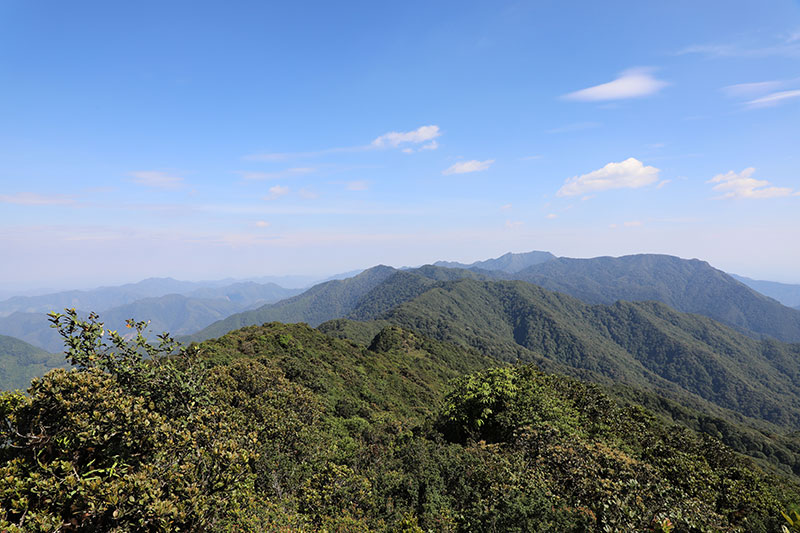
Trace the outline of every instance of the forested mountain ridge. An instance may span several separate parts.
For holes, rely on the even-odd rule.
[[[657,254],[638,254],[619,257],[599,257],[588,259],[578,259],[559,257],[536,264],[515,272],[492,271],[491,275],[501,279],[513,279],[533,283],[553,291],[566,293],[589,303],[611,304],[618,300],[636,301],[657,300],[681,311],[707,316],[757,338],[766,335],[787,342],[800,342],[800,313],[758,292],[704,261]]]
[[[199,341],[218,337],[238,328],[275,321],[290,323],[303,322],[316,325],[331,319],[346,316],[363,296],[397,272],[395,268],[379,265],[350,278],[321,283],[294,297],[270,305],[266,305],[254,310],[236,314],[214,323],[200,331],[186,337],[186,340]]]
[[[653,387],[667,392],[677,387],[745,416],[768,420],[787,427],[800,428],[800,344],[785,344],[775,341],[756,341],[707,318],[677,312],[662,304],[654,302],[618,302],[610,306],[586,304],[574,298],[519,281],[497,282],[463,280],[440,284],[417,297],[374,317],[447,341],[469,346],[507,361],[545,359],[576,369],[583,369],[615,380]]]
[[[800,498],[797,482],[764,472],[716,440],[665,422],[638,405],[620,406],[600,388],[524,366],[488,368],[497,360],[393,326],[380,329],[367,346],[332,338],[303,325],[268,324],[241,329],[175,356],[158,355],[138,361],[130,349],[119,345],[115,357],[93,341],[93,326],[72,328],[70,316],[61,318],[62,331],[81,332],[80,349],[70,351],[79,368],[71,372],[55,371],[35,382],[27,395],[0,395],[0,424],[15,430],[0,442],[0,479],[15,479],[16,483],[0,483],[0,529],[39,530],[68,525],[71,529],[137,531],[147,522],[152,530],[257,530],[263,526],[290,531],[404,532],[669,531],[774,531],[784,522],[780,514]]]

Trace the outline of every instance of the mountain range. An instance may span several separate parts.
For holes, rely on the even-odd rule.
[[[206,286],[193,282],[178,281],[169,278],[145,280],[136,284],[96,289],[89,291],[71,291],[33,297],[15,297],[0,303],[0,308],[5,315],[0,317],[0,334],[18,338],[51,352],[61,351],[63,341],[50,326],[46,314],[51,311],[60,311],[66,308],[75,308],[86,314],[90,311],[101,313],[107,328],[120,330],[124,328],[126,319],[147,320],[151,322],[150,331],[156,333],[167,331],[177,335],[194,332],[214,322],[237,312],[280,300],[301,292],[301,289],[286,289],[272,283],[239,282],[225,285],[213,282]]]
[[[660,301],[680,311],[707,316],[755,338],[767,336],[786,342],[800,342],[800,312],[761,294],[703,261],[681,259],[673,256],[646,254],[616,258],[602,257],[591,259],[554,258],[545,252],[532,252],[528,254],[507,254],[495,260],[478,262],[483,268],[467,265],[455,268],[431,266],[402,270],[431,280],[467,277],[489,280],[520,280],[575,297],[587,303],[610,304],[619,300],[632,301]],[[411,285],[425,283],[419,279],[386,290],[378,288],[382,282],[397,283],[389,280],[389,274],[399,271],[380,265],[351,278],[320,284],[296,297],[231,316],[191,335],[190,340],[201,340],[218,336],[239,327],[272,321],[295,322],[301,321],[314,325],[336,318],[346,317],[360,305],[359,300],[373,289],[387,293],[394,303],[399,303],[405,295],[416,295]]]
[[[128,427],[143,416],[169,422],[196,410],[214,429],[227,461],[254,450],[250,501],[273,498],[270,508],[251,522],[283,520],[288,528],[303,524],[345,530],[424,524],[433,531],[446,520],[465,531],[480,523],[504,530],[549,529],[655,530],[654,521],[710,531],[752,526],[758,530],[775,530],[786,502],[795,501],[800,477],[800,343],[779,340],[795,338],[798,313],[703,262],[653,254],[581,260],[534,252],[468,264],[447,263],[403,270],[380,265],[346,278],[327,281],[276,302],[261,304],[275,288],[252,283],[193,289],[190,295],[172,294],[143,298],[105,310],[100,317],[108,326],[152,312],[151,330],[170,330],[188,344],[187,356],[149,367],[146,360],[118,381],[107,382],[117,368],[52,372],[28,391],[44,417],[61,398],[79,398],[75,408],[101,412],[83,396],[98,393],[97,401],[138,407]],[[0,336],[0,387],[18,387],[65,361],[19,340]],[[17,326],[26,335],[41,335],[41,331],[25,331],[27,313],[16,311],[0,320]],[[338,500],[363,506],[340,523]],[[154,469],[168,468],[163,451],[153,456]],[[220,319],[196,332],[197,325],[215,316]],[[203,447],[203,438],[181,441]],[[343,496],[325,495],[348,486]]]

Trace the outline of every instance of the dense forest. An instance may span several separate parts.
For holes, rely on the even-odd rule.
[[[64,338],[71,370],[57,369],[32,382],[26,394],[8,391],[1,396],[0,530],[9,531],[585,531],[775,531],[788,521],[781,515],[800,500],[799,478],[765,470],[711,436],[674,423],[636,402],[659,404],[659,396],[616,391],[561,375],[544,372],[529,364],[509,365],[487,355],[396,326],[342,322],[335,334],[380,327],[367,345],[299,324],[250,326],[198,345],[180,348],[165,334],[156,345],[143,338],[144,323],[132,323],[129,338],[105,330],[95,314],[85,321],[71,311],[51,318]]]

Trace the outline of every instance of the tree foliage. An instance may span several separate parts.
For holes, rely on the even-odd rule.
[[[55,370],[32,382],[28,392],[0,394],[0,531],[383,531],[387,532],[670,531],[774,531],[787,521],[780,515],[799,497],[795,483],[766,473],[714,439],[664,422],[638,405],[621,406],[597,386],[542,372],[531,366],[497,366],[487,357],[393,326],[381,329],[367,346],[331,337],[301,324],[252,326],[191,348],[180,348],[165,334],[153,345],[142,336],[146,323],[131,323],[128,336],[106,331],[96,315],[82,321],[72,310],[52,316],[53,325],[64,335],[72,370]]]

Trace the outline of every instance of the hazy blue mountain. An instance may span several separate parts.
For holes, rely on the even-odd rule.
[[[63,342],[56,330],[50,327],[46,313],[37,313],[15,312],[7,316],[0,318],[0,335],[7,335],[24,341],[46,351],[55,353],[63,351]]]
[[[66,308],[87,309],[99,312],[147,298],[151,298],[174,294],[179,294],[199,298],[220,298],[239,302],[243,307],[277,301],[299,293],[299,289],[286,289],[273,283],[260,284],[252,282],[232,282],[228,280],[193,282],[180,281],[169,278],[151,278],[135,283],[112,287],[104,287],[88,290],[78,290],[31,296],[17,296],[0,302],[0,317],[16,312],[35,313],[46,313]]]
[[[206,287],[194,290],[186,295],[193,298],[226,300],[239,306],[253,306],[276,302],[300,293],[303,289],[288,289],[273,283],[240,282],[220,287]]]
[[[509,273],[515,273],[534,265],[543,263],[557,257],[549,252],[537,251],[532,251],[525,253],[507,253],[497,258],[466,264],[456,262],[442,261],[438,261],[432,265],[436,266],[450,268],[476,269],[490,271],[499,271]]]
[[[41,376],[51,369],[66,366],[66,361],[63,355],[49,353],[19,339],[8,336],[0,335],[0,390],[25,389],[29,386],[32,378]]]
[[[611,304],[618,300],[637,301],[656,300],[680,311],[700,314],[714,319],[752,336],[767,335],[786,342],[800,342],[800,313],[781,304],[753,290],[724,272],[710,266],[707,262],[694,259],[687,260],[665,255],[642,254],[619,257],[601,257],[589,259],[557,258],[505,277],[529,282],[551,290],[565,293],[589,303]]]
[[[188,292],[204,287],[200,283],[180,281],[169,278],[150,278],[136,283],[86,290],[74,290],[29,297],[19,296],[0,302],[0,317],[16,312],[33,313],[45,313],[66,308],[89,309],[99,312],[121,305],[127,304],[139,299],[175,293],[179,294]]]
[[[742,276],[731,274],[732,277],[764,295],[774,299],[786,306],[796,308],[800,308],[800,285],[775,282],[771,281],[757,280]]]
[[[149,331],[156,333],[168,331],[174,335],[182,335],[197,331],[216,321],[238,312],[269,303],[297,294],[299,289],[285,289],[274,284],[260,284],[249,282],[216,287],[195,288],[187,295],[175,294],[137,299],[133,302],[98,311],[107,328],[122,330],[127,319],[151,321]],[[45,312],[15,312],[0,318],[0,334],[11,335],[51,352],[60,352],[64,343],[49,323]],[[88,313],[87,308],[78,307],[84,316]],[[52,309],[60,312],[64,307]],[[151,289],[155,290],[155,284],[150,284]]]
[[[276,303],[263,306],[257,309],[235,314],[212,324],[206,328],[191,335],[183,340],[199,341],[218,337],[241,327],[276,321],[289,323],[304,322],[314,326],[331,319],[345,316],[352,311],[363,296],[398,271],[391,267],[380,265],[364,271],[356,276],[342,280],[333,280],[316,285],[301,294]]]

